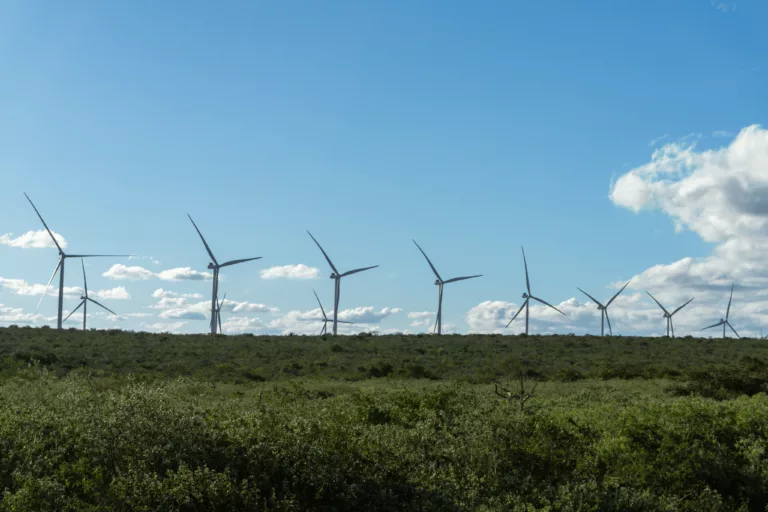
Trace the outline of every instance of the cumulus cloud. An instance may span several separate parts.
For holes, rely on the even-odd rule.
[[[162,271],[157,274],[157,277],[162,280],[174,281],[185,280],[191,280],[195,281],[208,280],[212,279],[213,274],[209,272],[202,272],[196,271],[188,267],[181,267],[179,268],[175,268]]]
[[[140,266],[128,266],[121,264],[115,264],[101,276],[116,280],[147,280],[154,277],[154,273]]]
[[[166,298],[179,297],[195,299],[199,299],[203,298],[203,295],[199,293],[181,293],[169,290],[166,290],[162,288],[157,288],[159,289],[154,290],[151,296],[154,298]]]
[[[421,328],[430,326],[433,322],[433,317],[437,314],[433,312],[410,312],[407,314],[408,318],[413,321],[409,324],[413,327]]]
[[[42,284],[30,284],[21,279],[10,279],[0,277],[0,287],[10,290],[17,295],[30,296],[38,296],[44,293],[46,285]],[[64,296],[68,298],[78,297],[83,293],[83,289],[79,287],[64,287]],[[48,296],[58,296],[58,288],[50,287],[48,290]]]
[[[114,288],[101,290],[99,290],[91,293],[98,298],[107,299],[118,299],[122,300],[131,299],[131,297],[127,290],[122,286]]]
[[[189,267],[174,268],[155,273],[141,266],[128,266],[120,264],[115,264],[107,271],[102,275],[111,279],[120,280],[146,280],[154,278],[167,281],[172,281],[191,280],[196,281],[213,279],[212,273],[195,271]]]
[[[261,331],[269,327],[259,318],[254,318],[242,316],[234,316],[236,317],[231,317],[222,322],[222,331],[225,333],[233,333],[256,332]]]
[[[262,279],[276,279],[280,278],[295,279],[314,279],[318,277],[319,272],[318,268],[310,267],[304,264],[296,264],[294,265],[274,266],[270,268],[261,270],[260,274]]]
[[[716,244],[711,254],[700,258],[685,257],[673,262],[661,263],[646,269],[633,277],[630,289],[651,291],[663,304],[678,305],[691,297],[696,297],[695,302],[675,317],[676,331],[690,319],[689,329],[700,328],[719,319],[724,313],[731,284],[736,284],[732,315],[737,315],[739,324],[748,331],[756,331],[768,321],[768,303],[762,292],[768,285],[768,265],[764,256],[768,250],[768,131],[756,125],[742,129],[726,146],[700,151],[695,144],[674,143],[666,145],[653,153],[650,162],[631,170],[619,178],[611,187],[610,198],[616,205],[638,212],[653,210],[661,211],[671,218],[676,230],[689,229],[707,242]]]
[[[365,307],[358,307],[341,311],[339,311],[338,316],[339,320],[348,321],[361,324],[378,323],[384,319],[394,314],[400,313],[402,310],[399,308],[393,308],[385,307],[378,311],[377,312],[373,306],[369,306]]]
[[[19,248],[57,248],[47,231],[43,229],[35,231],[29,231],[15,238],[12,238],[12,233],[7,233],[0,236],[0,245],[6,245]],[[57,241],[62,248],[66,248],[68,244],[65,238],[56,232],[52,232]]]
[[[160,318],[169,319],[205,320],[210,318],[211,305],[210,301],[202,301],[189,304],[184,297],[163,297],[158,304],[152,307],[165,310],[160,313]],[[256,303],[233,301],[227,299],[221,303],[221,310],[223,318],[228,313],[242,314],[247,313],[278,313],[279,309],[275,307]]]
[[[50,320],[39,314],[26,313],[22,308],[16,308],[0,304],[0,323],[19,324],[32,324],[43,323]]]
[[[182,308],[176,308],[163,311],[159,316],[164,319],[173,319],[196,320],[206,320],[207,316],[203,313],[198,311],[194,311],[190,309]]]

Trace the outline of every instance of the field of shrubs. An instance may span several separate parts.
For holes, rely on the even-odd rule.
[[[606,510],[667,511],[768,510],[768,348],[761,340],[496,336],[224,337],[156,335],[115,331],[58,331],[13,327],[0,330],[0,510],[16,511],[383,510],[463,511]]]

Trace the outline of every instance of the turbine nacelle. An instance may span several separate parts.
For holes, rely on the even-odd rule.
[[[331,279],[335,279],[339,276],[335,273],[331,273],[330,278]]]
[[[440,280],[435,280],[434,284],[437,286],[441,285],[442,284]]]
[[[522,296],[523,299],[528,299],[529,297],[530,296],[526,293],[523,293]]]
[[[217,267],[213,264],[215,263],[209,263],[207,267],[208,269],[213,270]]]

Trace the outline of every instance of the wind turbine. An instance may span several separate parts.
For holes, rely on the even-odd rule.
[[[327,334],[327,323],[330,321],[327,316],[321,303],[321,302],[314,289],[313,290],[314,294],[320,307],[323,318],[323,326],[320,332],[320,336],[321,335]],[[338,321],[338,323],[353,324],[353,322],[345,321]]]
[[[576,288],[588,297],[597,304],[598,308],[601,312],[601,336],[604,336],[604,329],[605,321],[608,320],[609,332],[612,337],[612,329],[608,313],[608,307],[628,285],[631,281],[625,284],[608,302],[604,305],[592,296],[580,288]]]
[[[439,274],[429,258],[420,246],[413,240],[414,243],[426,259],[436,277],[435,285],[438,285],[438,306],[436,322],[434,329],[439,336],[441,334],[442,318],[442,310],[443,288],[445,284],[447,284],[459,281],[480,277],[483,275],[474,275],[449,279],[444,281]]]
[[[212,298],[211,301],[211,320],[210,324],[211,334],[214,335],[217,333],[217,304],[218,288],[219,270],[222,268],[245,262],[261,259],[261,257],[256,257],[233,260],[219,264],[199,229],[188,213],[188,216],[200,237],[210,257],[213,261],[209,263],[207,268],[213,270]]]
[[[333,325],[333,335],[337,335],[338,311],[340,296],[340,284],[342,278],[350,275],[378,267],[379,265],[371,266],[348,271],[344,273],[339,273],[327,254],[311,233],[307,229],[307,232],[321,251],[332,269],[332,273],[329,277],[335,281]]]
[[[66,258],[104,257],[126,257],[130,255],[92,255],[66,254],[61,247],[34,204],[26,193],[23,193],[35,211],[57,248],[59,253],[59,258],[57,264],[41,298],[36,309],[39,309],[40,305],[58,271],[59,275],[58,304],[57,323],[57,329],[62,329],[63,319],[64,276]]]
[[[218,325],[218,333],[220,334],[222,333],[222,329],[221,314],[220,316],[221,309],[226,299],[226,293],[225,293],[220,303],[217,296],[216,302],[217,304],[216,310],[216,314]]]
[[[702,330],[708,329],[722,325],[723,327],[723,339],[727,338],[726,337],[726,325],[731,329],[738,338],[740,337],[734,328],[733,328],[728,319],[732,300],[734,285],[732,284],[729,301],[726,313],[725,319],[722,319],[718,322],[710,326],[703,328]]]
[[[98,302],[92,299],[88,296],[88,292],[86,275],[83,262],[81,258],[81,263],[83,271],[84,285],[84,295],[81,296],[81,301],[79,304],[64,320],[65,321],[70,317],[82,306],[83,308],[83,330],[86,331],[87,306],[87,302],[90,301],[116,316],[117,314],[105,306]]]
[[[682,309],[695,299],[692,298],[676,309],[671,313],[666,310],[654,296],[647,292],[648,294],[657,304],[663,311],[664,313],[663,317],[666,318],[666,336],[670,338],[670,328],[672,337],[674,337],[674,328],[672,319],[673,315]]]
[[[508,328],[525,307],[526,312],[525,317],[525,334],[528,335],[529,321],[529,303],[531,298],[547,306],[564,315],[565,313],[543,300],[532,295],[527,266],[527,262],[525,257],[524,248],[521,247],[524,261],[526,280],[527,292],[522,295],[525,300],[519,309],[506,326]]]

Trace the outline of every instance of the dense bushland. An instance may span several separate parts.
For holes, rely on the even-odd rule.
[[[724,401],[685,397],[665,398],[662,383],[623,381],[542,384],[540,393],[524,411],[494,395],[489,386],[411,380],[337,384],[297,381],[282,384],[218,385],[186,378],[142,383],[130,378],[106,379],[72,375],[60,380],[35,365],[6,380],[0,387],[0,485],[4,490],[1,510],[635,510],[764,510],[768,504],[768,401],[764,394]]]
[[[624,510],[768,511],[768,344],[757,340],[730,340],[484,336],[222,337],[155,335],[137,333],[8,328],[0,331],[0,511],[217,510],[448,510]],[[513,393],[519,375],[534,392],[521,411],[520,400],[500,398],[499,389]],[[493,381],[513,378],[496,389]]]
[[[455,335],[438,337],[426,335],[408,336],[401,335],[316,336],[221,336],[156,334],[115,331],[57,331],[49,329],[3,328],[0,332],[0,373],[24,366],[31,359],[38,359],[59,377],[83,367],[108,373],[152,377],[192,376],[207,379],[236,382],[285,380],[297,377],[322,377],[345,380],[360,380],[383,377],[452,379],[484,384],[507,372],[510,366],[521,364],[542,378],[561,381],[589,379],[677,377],[692,371],[705,371],[739,365],[744,357],[768,361],[768,342],[754,339],[732,340],[722,339],[546,336]]]

